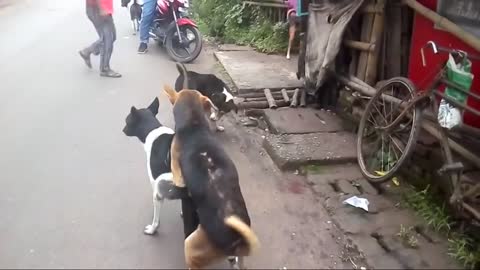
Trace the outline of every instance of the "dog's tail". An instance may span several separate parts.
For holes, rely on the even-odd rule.
[[[184,64],[182,63],[176,63],[177,69],[181,75],[183,75],[184,78],[183,89],[188,89],[188,81],[187,74],[188,72]]]
[[[256,250],[257,250],[260,244],[258,238],[251,228],[251,227],[241,220],[238,216],[233,215],[224,219],[225,224],[240,234],[248,244],[248,253],[251,254]]]

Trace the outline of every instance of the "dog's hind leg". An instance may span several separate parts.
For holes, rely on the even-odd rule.
[[[133,29],[134,31],[133,30],[133,35],[136,35],[137,31],[137,29],[136,20],[134,20],[136,19],[132,20]]]
[[[212,106],[211,111],[210,119],[215,122],[215,127],[217,131],[223,132],[225,129],[224,127],[217,124],[217,122],[223,115],[224,114],[220,111],[215,109]]]
[[[156,181],[155,180],[152,187],[153,189],[153,218],[152,223],[146,226],[144,230],[144,234],[151,235],[155,234],[158,228],[160,219],[159,213],[160,215],[160,208],[163,202],[163,197],[160,196],[158,189],[158,182],[161,178]]]

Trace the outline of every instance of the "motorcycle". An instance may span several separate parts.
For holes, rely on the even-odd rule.
[[[202,36],[196,24],[188,15],[189,1],[187,0],[158,0],[157,3],[153,22],[149,33],[151,38],[157,42],[161,46],[165,48],[170,58],[177,62],[186,63],[191,62],[197,58],[201,52],[203,44],[202,43]],[[124,0],[122,0],[122,7]]]

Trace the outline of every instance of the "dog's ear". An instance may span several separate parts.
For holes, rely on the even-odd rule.
[[[130,112],[132,115],[135,115],[137,111],[138,110],[134,107],[136,106],[132,106]]]
[[[156,97],[152,103],[148,106],[148,109],[155,115],[159,114],[158,113],[159,107],[159,99]]]
[[[164,88],[164,92],[170,100],[171,104],[175,104],[178,94],[173,88],[168,85],[165,85]]]
[[[208,112],[210,112],[212,108],[218,111],[218,109],[208,97],[202,95],[201,98],[202,103],[205,111]]]

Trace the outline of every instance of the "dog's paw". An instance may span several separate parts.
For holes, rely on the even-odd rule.
[[[236,269],[240,270],[241,268],[240,262],[238,257],[236,256],[230,256],[228,257],[228,261],[230,265],[230,266],[232,269]]]
[[[212,113],[210,116],[210,119],[213,121],[217,121],[218,119],[218,115],[216,113]]]
[[[148,235],[152,235],[156,233],[157,229],[156,227],[150,224],[146,226],[144,230],[144,234]]]
[[[225,130],[226,129],[222,126],[217,125],[216,128],[217,131],[220,132],[224,132]]]

